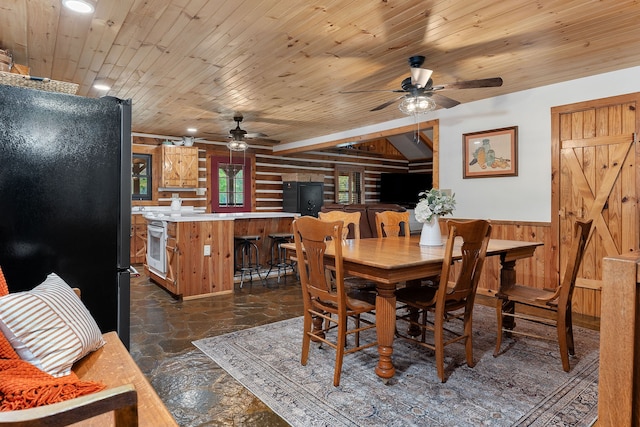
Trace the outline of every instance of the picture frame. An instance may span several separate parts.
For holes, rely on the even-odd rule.
[[[513,126],[504,128],[475,132],[463,134],[463,178],[477,178],[518,176],[517,140],[518,126]]]

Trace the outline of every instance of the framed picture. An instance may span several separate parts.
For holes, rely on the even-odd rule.
[[[517,126],[511,127],[477,132],[469,133],[463,135],[463,178],[472,178],[517,176]]]

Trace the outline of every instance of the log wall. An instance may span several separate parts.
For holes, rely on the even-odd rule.
[[[374,154],[359,150],[336,150],[331,152],[315,151],[290,155],[275,155],[270,146],[252,146],[246,155],[255,160],[254,180],[255,196],[253,203],[256,211],[282,211],[282,173],[299,173],[320,174],[324,175],[324,202],[334,202],[334,174],[336,166],[357,166],[365,168],[365,203],[375,203],[379,201],[378,182],[381,173],[407,171],[413,173],[431,172],[434,168],[431,160],[409,162],[405,160],[383,158]],[[516,269],[518,283],[538,288],[554,287],[558,281],[558,274],[554,269],[556,252],[551,235],[551,223],[541,223],[506,221],[492,221],[493,226],[492,237],[502,239],[541,241],[544,245],[536,250],[534,257],[528,260],[518,261]],[[209,166],[206,161],[210,155],[228,155],[224,142],[196,143],[199,149],[199,184],[201,195],[181,194],[184,205],[207,207],[208,185],[210,178]],[[574,312],[592,316],[600,317],[600,291],[582,287],[578,285],[575,290],[573,304]],[[479,287],[482,293],[491,294],[497,290],[500,267],[499,260],[492,257],[486,261]],[[170,205],[171,194],[161,194],[148,204]],[[148,140],[135,136],[133,141],[145,144],[160,144],[164,137]],[[268,252],[268,239],[263,239],[263,259]],[[434,174],[434,185],[437,186],[436,174]],[[154,174],[160,169],[154,165]]]

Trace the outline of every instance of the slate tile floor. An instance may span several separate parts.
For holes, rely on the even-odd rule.
[[[266,286],[255,280],[252,284],[246,283],[242,289],[236,288],[234,294],[184,301],[176,300],[142,274],[131,281],[131,354],[160,396],[180,426],[249,426],[272,427],[289,425],[210,359],[190,343],[195,340],[283,320],[302,315],[303,307],[300,283],[291,275],[277,283],[276,277],[268,280]],[[599,319],[574,314],[574,325],[599,330]],[[477,303],[494,306],[494,298],[477,295]],[[136,266],[140,272],[144,270],[142,266]]]
[[[236,288],[234,294],[184,301],[177,301],[143,275],[131,280],[131,354],[160,396],[180,426],[284,426],[289,425],[210,359],[193,346],[192,341],[286,319],[302,315],[303,306],[299,282],[290,276],[277,282],[276,278],[268,279],[265,287],[255,279],[252,284],[245,283],[242,289]],[[144,271],[141,265],[138,271]]]

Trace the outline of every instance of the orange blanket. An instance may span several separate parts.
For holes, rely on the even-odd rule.
[[[0,411],[23,409],[59,402],[105,389],[105,385],[97,382],[82,381],[73,373],[64,377],[56,378],[40,370],[31,364],[20,359],[4,335],[0,332]],[[0,268],[0,296],[8,294],[7,283]]]

